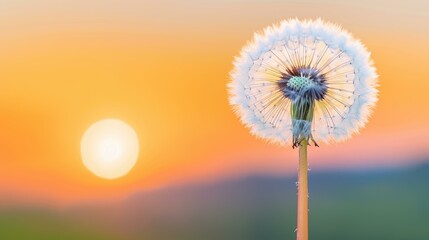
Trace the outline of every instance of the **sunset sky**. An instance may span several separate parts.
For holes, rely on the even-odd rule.
[[[377,107],[366,128],[347,142],[310,148],[310,167],[314,170],[339,168],[358,169],[411,165],[429,158],[428,62],[429,52],[429,1],[411,0],[402,2],[365,0],[352,2],[336,0],[315,1],[211,0],[198,1],[150,0],[61,0],[0,0],[0,201],[45,202],[61,205],[93,200],[122,198],[139,191],[185,183],[197,183],[257,174],[293,175],[296,170],[298,153],[290,147],[283,148],[252,137],[229,108],[226,86],[234,57],[254,33],[273,23],[289,18],[320,18],[340,24],[363,42],[371,52],[380,78],[380,98]],[[81,161],[79,143],[86,129],[93,123],[106,118],[116,118],[124,121],[134,128],[140,138],[140,154],[137,164],[127,176],[112,180],[99,178],[86,169]]]

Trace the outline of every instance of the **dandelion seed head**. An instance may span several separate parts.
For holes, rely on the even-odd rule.
[[[324,142],[343,140],[358,132],[366,123],[377,100],[377,75],[369,53],[360,41],[355,39],[347,32],[343,30],[338,26],[323,21],[319,19],[314,21],[302,21],[293,19],[284,21],[277,25],[266,28],[263,34],[255,34],[253,41],[246,45],[234,62],[234,69],[231,73],[232,80],[229,84],[230,103],[242,122],[250,129],[253,134],[273,142],[284,144],[295,143],[302,138],[310,138]]]

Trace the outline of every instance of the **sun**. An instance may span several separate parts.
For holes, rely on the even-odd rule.
[[[133,167],[138,159],[139,149],[139,141],[136,132],[128,125],[122,121],[115,119],[105,119],[91,125],[84,134],[81,141],[81,150],[82,160],[84,164],[91,172],[100,177],[110,179],[118,178],[128,173]]]

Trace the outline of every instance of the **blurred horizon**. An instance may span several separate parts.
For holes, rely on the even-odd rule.
[[[94,206],[98,205],[102,206],[111,204],[122,205],[135,196],[140,194],[149,194],[159,192],[167,192],[171,189],[182,189],[203,188],[206,186],[220,185],[231,182],[236,182],[245,181],[246,179],[261,178],[284,179],[291,181],[296,182],[297,178],[297,172],[292,172],[287,174],[277,173],[270,171],[254,171],[252,172],[246,172],[242,174],[233,174],[227,175],[221,178],[215,178],[196,181],[183,181],[150,188],[144,188],[132,192],[128,194],[124,194],[118,197],[104,198],[83,198],[80,200],[64,204],[60,203],[54,199],[50,198],[36,198],[26,199],[25,196],[17,196],[2,194],[0,196],[0,210],[19,208],[26,210],[36,209],[45,209],[51,211],[57,211],[61,212],[68,209],[72,209],[76,207],[85,206]],[[314,175],[328,175],[332,174],[337,175],[367,175],[382,176],[386,174],[392,174],[405,172],[417,169],[421,167],[428,168],[429,162],[429,158],[418,158],[413,161],[413,164],[384,166],[369,166],[358,168],[346,168],[342,167],[336,168],[318,168],[314,169],[309,166],[309,174],[310,178]],[[312,182],[309,183],[311,189]]]
[[[210,240],[219,239],[231,240],[288,239],[294,238],[296,202],[296,192],[295,177],[264,175],[255,175],[220,182],[195,185],[174,186],[156,190],[139,192],[119,202],[91,203],[81,203],[58,210],[54,208],[31,206],[0,207],[0,238],[12,239],[120,239],[124,240],[143,239],[154,239],[158,240],[179,239],[187,240],[198,239]],[[315,172],[310,172],[310,238],[337,240],[335,239],[389,239],[393,240],[412,239],[426,239],[429,234],[426,227],[429,222],[427,216],[429,195],[427,191],[422,191],[429,179],[429,162],[412,167],[383,170],[360,171],[342,170]]]

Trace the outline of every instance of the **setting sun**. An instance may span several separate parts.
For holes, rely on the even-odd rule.
[[[139,151],[139,145],[137,136],[134,130],[125,123],[119,120],[111,119],[107,119],[98,122],[90,126],[83,136],[81,142],[81,152],[84,165],[92,172],[99,177],[111,179],[120,177],[128,173],[135,164],[136,163]]]

